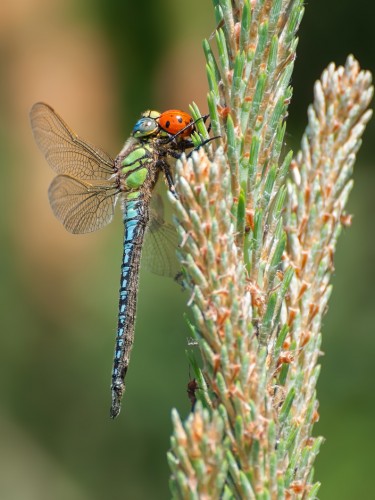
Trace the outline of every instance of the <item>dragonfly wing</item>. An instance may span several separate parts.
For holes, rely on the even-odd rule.
[[[34,137],[38,146],[43,153],[51,168],[59,174],[67,174],[83,180],[101,180],[108,179],[114,172],[113,168],[114,162],[112,158],[101,150],[80,139],[68,126],[56,112],[48,105],[41,102],[34,104],[30,112],[30,119]]]
[[[163,214],[163,205],[160,195],[156,194],[152,199],[151,203],[150,220],[146,234],[145,239],[144,247],[142,251],[142,262],[147,269],[155,274],[159,275],[168,276],[174,278],[178,275],[180,268],[176,255],[176,251],[178,244],[178,236],[174,226],[164,221]]]
[[[113,217],[115,203],[118,190],[110,185],[94,185],[87,182],[76,179],[67,175],[59,175],[55,177],[50,185],[48,193],[51,207],[55,216],[59,219],[67,230],[72,233],[86,233],[98,230],[109,223]]]

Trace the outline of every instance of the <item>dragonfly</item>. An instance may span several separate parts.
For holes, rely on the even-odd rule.
[[[190,115],[180,110],[169,110],[163,113],[151,110],[144,112],[136,123],[118,156],[114,160],[105,152],[78,137],[47,103],[38,102],[30,109],[30,121],[35,141],[50,166],[57,174],[49,185],[48,196],[53,213],[69,232],[79,234],[95,231],[111,222],[116,204],[120,198],[124,225],[124,239],[120,283],[118,321],[111,384],[111,418],[116,418],[120,412],[122,399],[125,389],[125,379],[133,346],[139,275],[142,247],[145,246],[143,256],[148,268],[159,274],[174,276],[178,273],[177,260],[168,257],[174,255],[177,244],[177,234],[173,226],[163,220],[160,198],[152,196],[160,173],[163,173],[169,190],[176,196],[173,180],[168,161],[171,157],[178,158],[188,148],[193,148],[192,135],[196,130],[196,123]],[[209,141],[202,139],[202,145]]]

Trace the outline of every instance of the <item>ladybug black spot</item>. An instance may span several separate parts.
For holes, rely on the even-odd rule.
[[[170,126],[170,121],[168,121],[165,123],[165,127],[168,129]]]
[[[183,121],[182,117],[179,116],[177,119],[179,123],[182,123]]]

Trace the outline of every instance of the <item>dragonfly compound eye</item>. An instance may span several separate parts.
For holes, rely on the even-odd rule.
[[[159,130],[159,126],[155,119],[148,117],[141,117],[136,123],[134,127],[132,133],[132,137],[139,138],[151,135],[157,133]]]

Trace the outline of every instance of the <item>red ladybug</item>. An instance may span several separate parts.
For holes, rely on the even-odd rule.
[[[178,134],[178,137],[182,138],[186,138],[190,136],[193,132],[195,130],[193,118],[187,113],[183,111],[179,110],[167,110],[160,115],[157,121],[161,129],[167,132],[172,135]],[[191,123],[190,128],[188,125]]]

